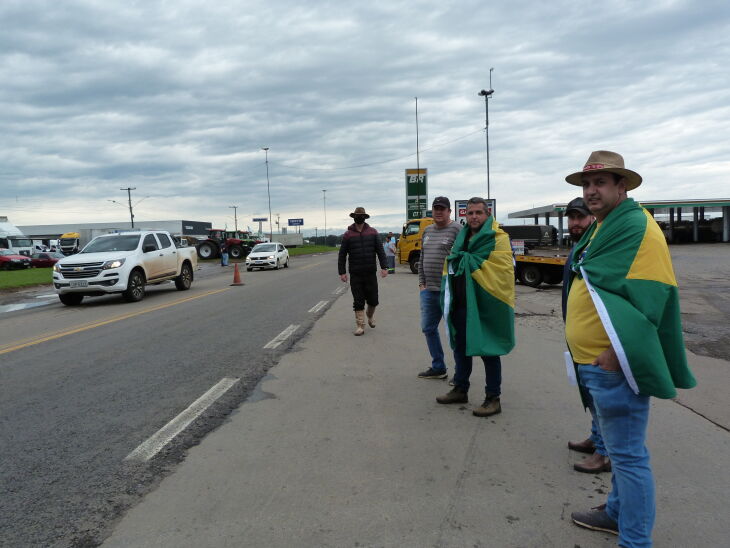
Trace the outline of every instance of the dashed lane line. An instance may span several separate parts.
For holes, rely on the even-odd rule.
[[[273,339],[266,344],[263,348],[266,349],[275,349],[280,345],[298,329],[299,325],[291,324],[278,335]]]
[[[318,312],[328,304],[328,301],[320,301],[315,305],[307,312],[312,313],[316,313]]]
[[[212,387],[186,409],[141,444],[123,460],[127,461],[147,462],[152,458],[185,429],[241,379],[228,377],[222,379]]]
[[[333,291],[333,294],[338,295],[340,295],[347,290],[348,285],[342,285]]]
[[[8,353],[38,344],[46,342],[91,329],[134,317],[147,313],[171,307],[183,303],[208,296],[228,290],[230,288],[224,288],[206,292],[201,294],[181,299],[167,303],[147,308],[142,310],[120,315],[109,319],[84,325],[74,328],[30,339],[18,344],[10,345],[0,346],[0,355]]]

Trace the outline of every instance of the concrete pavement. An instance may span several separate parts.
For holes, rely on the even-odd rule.
[[[185,461],[117,524],[105,547],[376,546],[602,547],[615,545],[616,536],[579,529],[570,522],[570,512],[601,504],[610,488],[610,474],[590,475],[574,472],[571,465],[582,457],[567,450],[567,441],[586,437],[590,416],[583,412],[576,389],[568,385],[562,356],[564,341],[559,310],[529,302],[530,288],[519,288],[517,328],[518,346],[503,361],[503,414],[486,419],[473,417],[470,410],[483,399],[484,371],[476,366],[468,405],[440,406],[434,398],[450,388],[445,381],[420,380],[415,375],[430,362],[420,328],[416,277],[402,269],[381,282],[377,329],[366,328],[364,337],[352,337],[354,322],[349,292],[339,298],[302,341],[261,382],[255,395],[198,446],[191,449]],[[653,400],[649,442],[657,484],[656,546],[722,546],[727,538],[724,521],[730,488],[730,435],[725,428],[672,401]],[[453,374],[453,359],[447,350],[447,362]]]

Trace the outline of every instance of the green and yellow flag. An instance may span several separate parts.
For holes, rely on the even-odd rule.
[[[607,216],[593,239],[596,223],[589,228],[575,247],[571,269],[584,280],[606,332],[617,355],[627,381],[635,393],[663,398],[676,397],[676,388],[691,388],[697,384],[687,364],[682,332],[678,289],[667,244],[661,230],[649,213],[631,198],[623,201]]]
[[[494,217],[490,216],[477,234],[466,241],[470,228],[465,226],[456,237],[450,254],[445,260],[441,292],[441,302],[449,332],[451,347],[455,347],[455,332],[450,317],[452,294],[452,276],[465,274],[467,310],[466,356],[501,356],[509,353],[514,346],[514,311],[515,295],[513,258],[509,237],[499,226]]]

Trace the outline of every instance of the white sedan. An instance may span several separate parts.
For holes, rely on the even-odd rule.
[[[246,258],[246,263],[247,271],[251,271],[255,268],[269,268],[278,269],[282,267],[287,268],[289,265],[289,255],[288,251],[283,244],[275,242],[258,244],[254,247]]]

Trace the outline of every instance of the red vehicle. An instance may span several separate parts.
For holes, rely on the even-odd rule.
[[[64,253],[56,252],[42,252],[31,255],[31,262],[32,266],[40,268],[45,267],[51,267],[59,260],[65,257]]]
[[[253,246],[261,242],[251,237],[251,233],[243,231],[227,231],[219,229],[209,229],[209,235],[207,239],[196,245],[198,256],[202,259],[214,259],[220,257],[220,249],[221,243],[225,240],[230,258],[235,259],[240,259],[246,257]]]
[[[13,251],[6,249],[0,249],[0,270],[4,270],[28,268],[31,268],[31,259],[27,256],[18,254]]]

